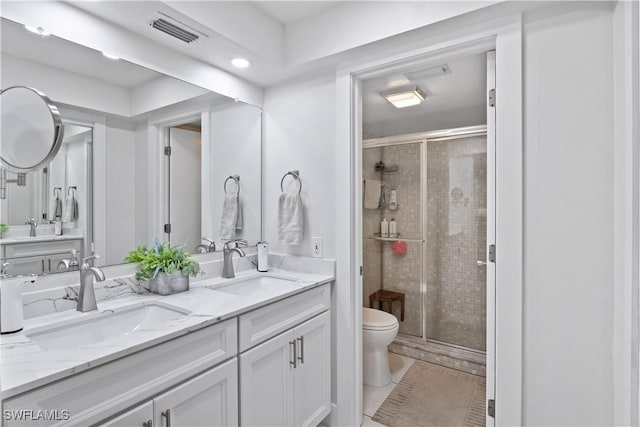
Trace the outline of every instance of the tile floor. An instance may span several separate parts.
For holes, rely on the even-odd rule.
[[[389,353],[390,366],[392,377],[392,382],[388,385],[384,387],[376,387],[364,385],[363,390],[363,413],[364,411],[363,427],[384,427],[383,425],[376,422],[371,419],[380,406],[389,395],[395,386],[402,378],[415,361],[415,359],[393,353]]]

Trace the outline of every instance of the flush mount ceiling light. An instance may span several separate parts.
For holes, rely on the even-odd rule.
[[[240,68],[246,68],[250,66],[250,62],[246,59],[242,58],[234,58],[231,60],[231,64],[235,67]]]
[[[114,60],[119,60],[120,58],[120,57],[104,52],[102,52],[102,55],[109,59]]]
[[[424,93],[417,85],[412,85],[394,89],[382,94],[387,100],[397,108],[403,108],[420,104],[426,98]]]
[[[50,35],[50,33],[46,32],[43,27],[39,26],[40,27],[36,27],[25,25],[24,28],[31,32],[39,35],[44,37]]]

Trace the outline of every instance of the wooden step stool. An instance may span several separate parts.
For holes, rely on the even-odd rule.
[[[379,309],[380,309],[389,313],[392,313],[393,309],[393,301],[400,301],[401,315],[401,321],[404,321],[405,305],[405,295],[404,293],[392,291],[382,289],[373,293],[369,296],[370,304],[370,308],[374,308],[374,303],[378,302]],[[387,303],[387,308],[385,311],[385,303]]]

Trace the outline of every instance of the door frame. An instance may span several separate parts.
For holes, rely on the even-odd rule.
[[[164,147],[169,136],[169,128],[199,118],[201,122],[201,188],[207,188],[210,181],[209,163],[210,155],[211,140],[209,106],[201,106],[178,112],[154,118],[148,120],[147,133],[147,174],[148,178],[147,185],[147,199],[148,213],[147,240],[149,244],[157,238],[163,242],[166,236],[163,229],[166,219],[166,188]],[[210,203],[209,193],[201,190],[201,211],[206,212]],[[211,226],[205,222],[206,215],[202,215],[201,229],[203,233]]]
[[[336,250],[337,265],[336,272],[336,365],[333,376],[335,383],[333,401],[336,407],[331,416],[331,425],[359,425],[362,420],[362,332],[361,328],[362,280],[360,269],[362,265],[362,185],[362,81],[422,62],[442,60],[453,55],[492,50],[496,51],[496,240],[498,258],[496,269],[496,326],[495,349],[496,371],[495,377],[496,425],[518,425],[522,423],[523,243],[523,219],[522,32],[522,19],[520,13],[496,22],[485,22],[483,28],[452,30],[456,34],[426,42],[422,48],[356,65],[350,64],[338,68],[336,78],[336,202],[336,234],[345,237],[343,244],[338,244]]]

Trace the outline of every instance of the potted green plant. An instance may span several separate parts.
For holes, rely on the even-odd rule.
[[[178,246],[172,247],[166,243],[157,243],[151,248],[143,245],[130,252],[124,260],[125,263],[138,263],[136,270],[136,278],[141,281],[147,282],[149,291],[162,295],[166,295],[189,290],[189,277],[196,277],[201,271],[199,264],[191,255]]]

